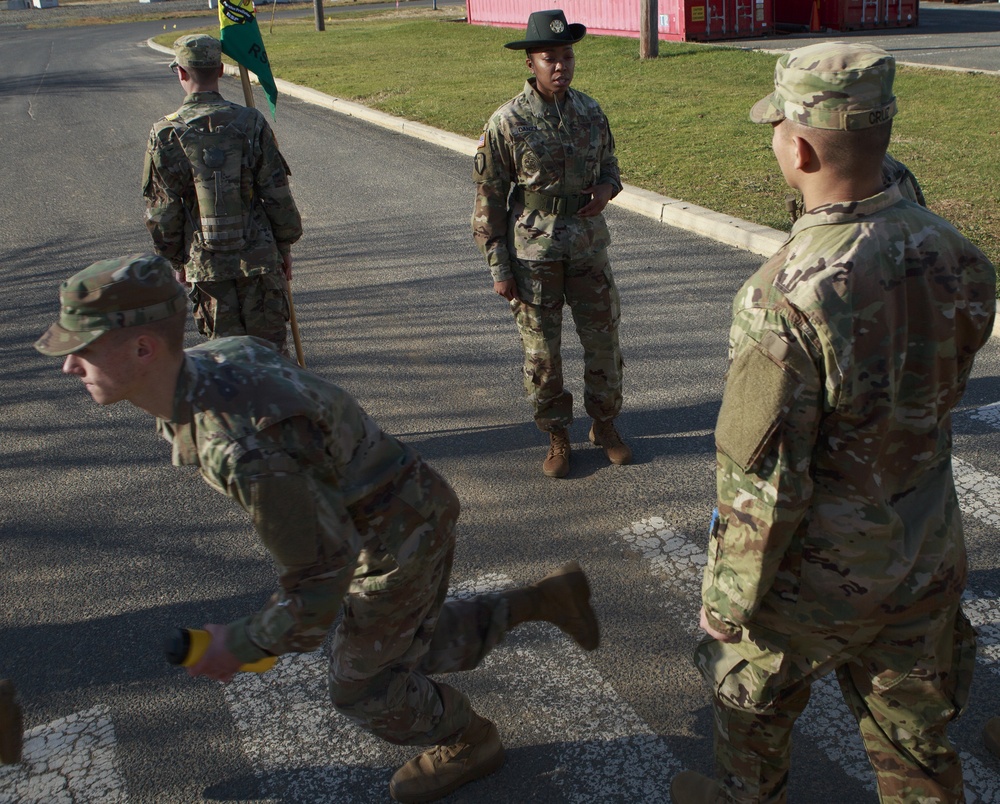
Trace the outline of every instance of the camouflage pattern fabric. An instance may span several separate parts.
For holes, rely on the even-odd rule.
[[[923,206],[927,206],[922,190],[917,179],[907,166],[887,153],[883,158],[882,167],[883,186],[898,185],[903,198]]]
[[[775,91],[753,106],[749,116],[754,123],[772,123],[787,119],[809,127],[832,130],[858,130],[884,124],[891,120],[897,112],[897,104],[893,89],[895,58],[885,51],[869,44],[850,44],[839,42],[822,42],[797,49],[780,57],[776,65],[774,76]]]
[[[216,281],[282,271],[282,257],[302,235],[301,219],[291,194],[288,178],[291,172],[278,149],[273,132],[261,113],[224,100],[218,92],[198,92],[188,96],[177,111],[156,123],[151,130],[146,156],[142,184],[146,208],[146,222],[158,254],[167,258],[178,271],[185,270],[187,282]],[[241,251],[211,251],[201,248],[194,235],[199,217],[191,164],[177,137],[175,122],[214,129],[231,123],[241,116],[248,122],[240,158],[243,166],[240,192],[249,215],[246,247]]]
[[[165,319],[183,311],[185,307],[184,289],[175,279],[169,265],[163,258],[152,255],[131,255],[94,263],[62,283],[59,291],[60,317],[35,344],[35,349],[48,356],[63,356],[80,350],[111,330],[147,324]]]
[[[508,210],[508,198],[512,185],[551,197],[579,195],[584,188],[603,183],[614,185],[616,195],[622,187],[614,145],[607,119],[594,100],[570,88],[561,106],[547,102],[536,92],[532,78],[527,81],[522,93],[496,111],[486,125],[474,160],[474,175],[477,191],[472,223],[474,241],[486,258],[495,282],[512,278],[514,258],[529,261],[562,261],[586,257],[606,248],[611,240],[603,215],[588,217],[555,214],[529,209],[517,202]]]
[[[548,196],[572,197],[591,185],[609,183],[619,192],[622,186],[609,125],[596,101],[570,88],[560,106],[544,101],[529,78],[521,94],[497,110],[486,124],[475,159],[474,172],[477,191],[472,223],[474,240],[486,258],[495,282],[515,279],[522,302],[511,305],[524,347],[525,386],[534,408],[536,425],[546,431],[569,426],[572,420],[572,396],[564,391],[560,351],[563,302],[569,303],[585,352],[585,398],[588,414],[604,421],[615,417],[621,409],[622,361],[618,339],[619,302],[606,252],[611,239],[603,215],[584,217],[545,212],[508,199],[513,186]]]
[[[411,449],[380,429],[345,391],[285,359],[264,342],[254,338],[224,338],[187,350],[170,421],[158,420],[159,431],[171,442],[175,465],[196,465],[209,485],[239,503],[252,517],[256,530],[278,567],[280,587],[260,611],[228,625],[227,647],[242,661],[318,648],[343,606],[344,618],[333,641],[330,668],[334,704],[348,716],[390,741],[436,745],[464,729],[470,719],[468,700],[450,687],[428,680],[424,673],[473,668],[504,635],[509,619],[506,601],[496,595],[442,606],[449,576],[459,504],[450,486]]]
[[[269,341],[285,356],[290,356],[287,334],[287,322],[289,318],[289,305],[285,280],[282,273],[267,273],[238,279],[196,283],[190,294],[193,304],[193,314],[200,333],[210,339],[244,335],[253,335]]]
[[[976,351],[988,340],[995,314],[995,270],[986,257],[944,220],[902,198],[895,184],[874,197],[857,202],[821,206],[797,220],[784,247],[748,280],[736,297],[730,339],[730,367],[716,431],[718,514],[711,532],[702,601],[712,627],[744,638],[732,645],[709,641],[698,648],[698,663],[713,686],[722,734],[716,750],[730,801],[758,801],[746,786],[770,789],[764,800],[781,800],[788,757],[782,742],[810,681],[837,667],[846,697],[860,720],[884,799],[903,801],[905,789],[954,791],[958,761],[945,736],[945,724],[960,712],[975,652],[958,605],[967,574],[958,500],[951,472],[950,411],[962,397]],[[756,757],[753,767],[738,756],[744,748]]]
[[[621,410],[623,367],[617,332],[620,315],[619,298],[605,249],[591,257],[563,262],[531,262],[516,260],[513,267],[519,298],[510,302],[521,337],[524,355],[524,387],[533,404],[535,423],[543,432],[568,427],[572,420],[572,395],[563,388],[561,348],[563,303],[568,303],[584,350],[585,409],[593,419],[603,421],[615,418]]]

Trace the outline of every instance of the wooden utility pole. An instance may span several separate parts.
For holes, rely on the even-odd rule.
[[[314,8],[315,26],[317,31],[325,31],[325,21],[323,4],[323,0],[314,0]]]
[[[640,59],[658,58],[658,0],[641,0],[640,25]]]

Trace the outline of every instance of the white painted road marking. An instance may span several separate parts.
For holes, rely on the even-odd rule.
[[[117,767],[115,730],[108,712],[104,707],[95,707],[30,729],[25,733],[22,762],[16,765],[0,765],[0,804],[86,804],[90,802],[105,804],[124,804],[128,800],[123,782]]]
[[[584,654],[554,627],[531,624],[513,631],[474,673],[489,674],[490,686],[515,699],[519,720],[531,720],[532,745],[549,746],[556,756],[548,778],[561,790],[561,801],[586,803],[604,800],[669,801],[666,781],[682,768],[663,742],[588,662]],[[263,674],[240,674],[226,689],[226,697],[238,729],[245,754],[258,775],[262,794],[296,800],[340,800],[350,796],[382,801],[391,772],[421,749],[394,747],[351,724],[331,708],[327,686],[327,661],[321,650],[308,654],[282,658],[273,670]],[[454,589],[457,597],[510,587],[509,577],[494,574]]]

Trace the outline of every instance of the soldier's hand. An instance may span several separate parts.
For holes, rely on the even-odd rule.
[[[292,279],[292,260],[291,251],[283,256],[283,269],[286,281],[290,283]]]
[[[510,279],[498,282],[494,282],[494,290],[496,293],[509,301],[519,299],[517,292],[516,283],[514,279]]]
[[[176,281],[182,285],[189,286],[189,284],[186,279],[186,275],[185,271],[182,267],[180,270],[175,270],[174,272]]]
[[[596,185],[583,189],[582,193],[591,195],[592,199],[586,206],[579,210],[577,214],[582,217],[588,217],[595,216],[601,213],[614,195],[614,185],[606,183]]]
[[[199,661],[187,669],[191,677],[204,676],[227,683],[231,680],[242,663],[226,648],[227,629],[225,625],[211,624],[206,624],[202,627],[211,634],[212,638],[209,646]]]

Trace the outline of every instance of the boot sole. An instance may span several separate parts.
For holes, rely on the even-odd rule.
[[[501,744],[498,751],[491,756],[487,762],[477,768],[475,775],[457,779],[452,783],[436,790],[420,794],[398,796],[390,781],[389,790],[391,798],[401,804],[424,804],[435,801],[446,796],[465,785],[491,775],[499,770],[505,763],[505,750]]]
[[[567,631],[582,649],[589,651],[597,649],[600,643],[600,633],[599,624],[594,611],[590,603],[591,592],[587,578],[581,566],[574,560],[562,566],[559,577],[569,585],[571,600],[583,599],[583,606],[574,606],[575,619],[584,623],[583,634],[571,631]]]

